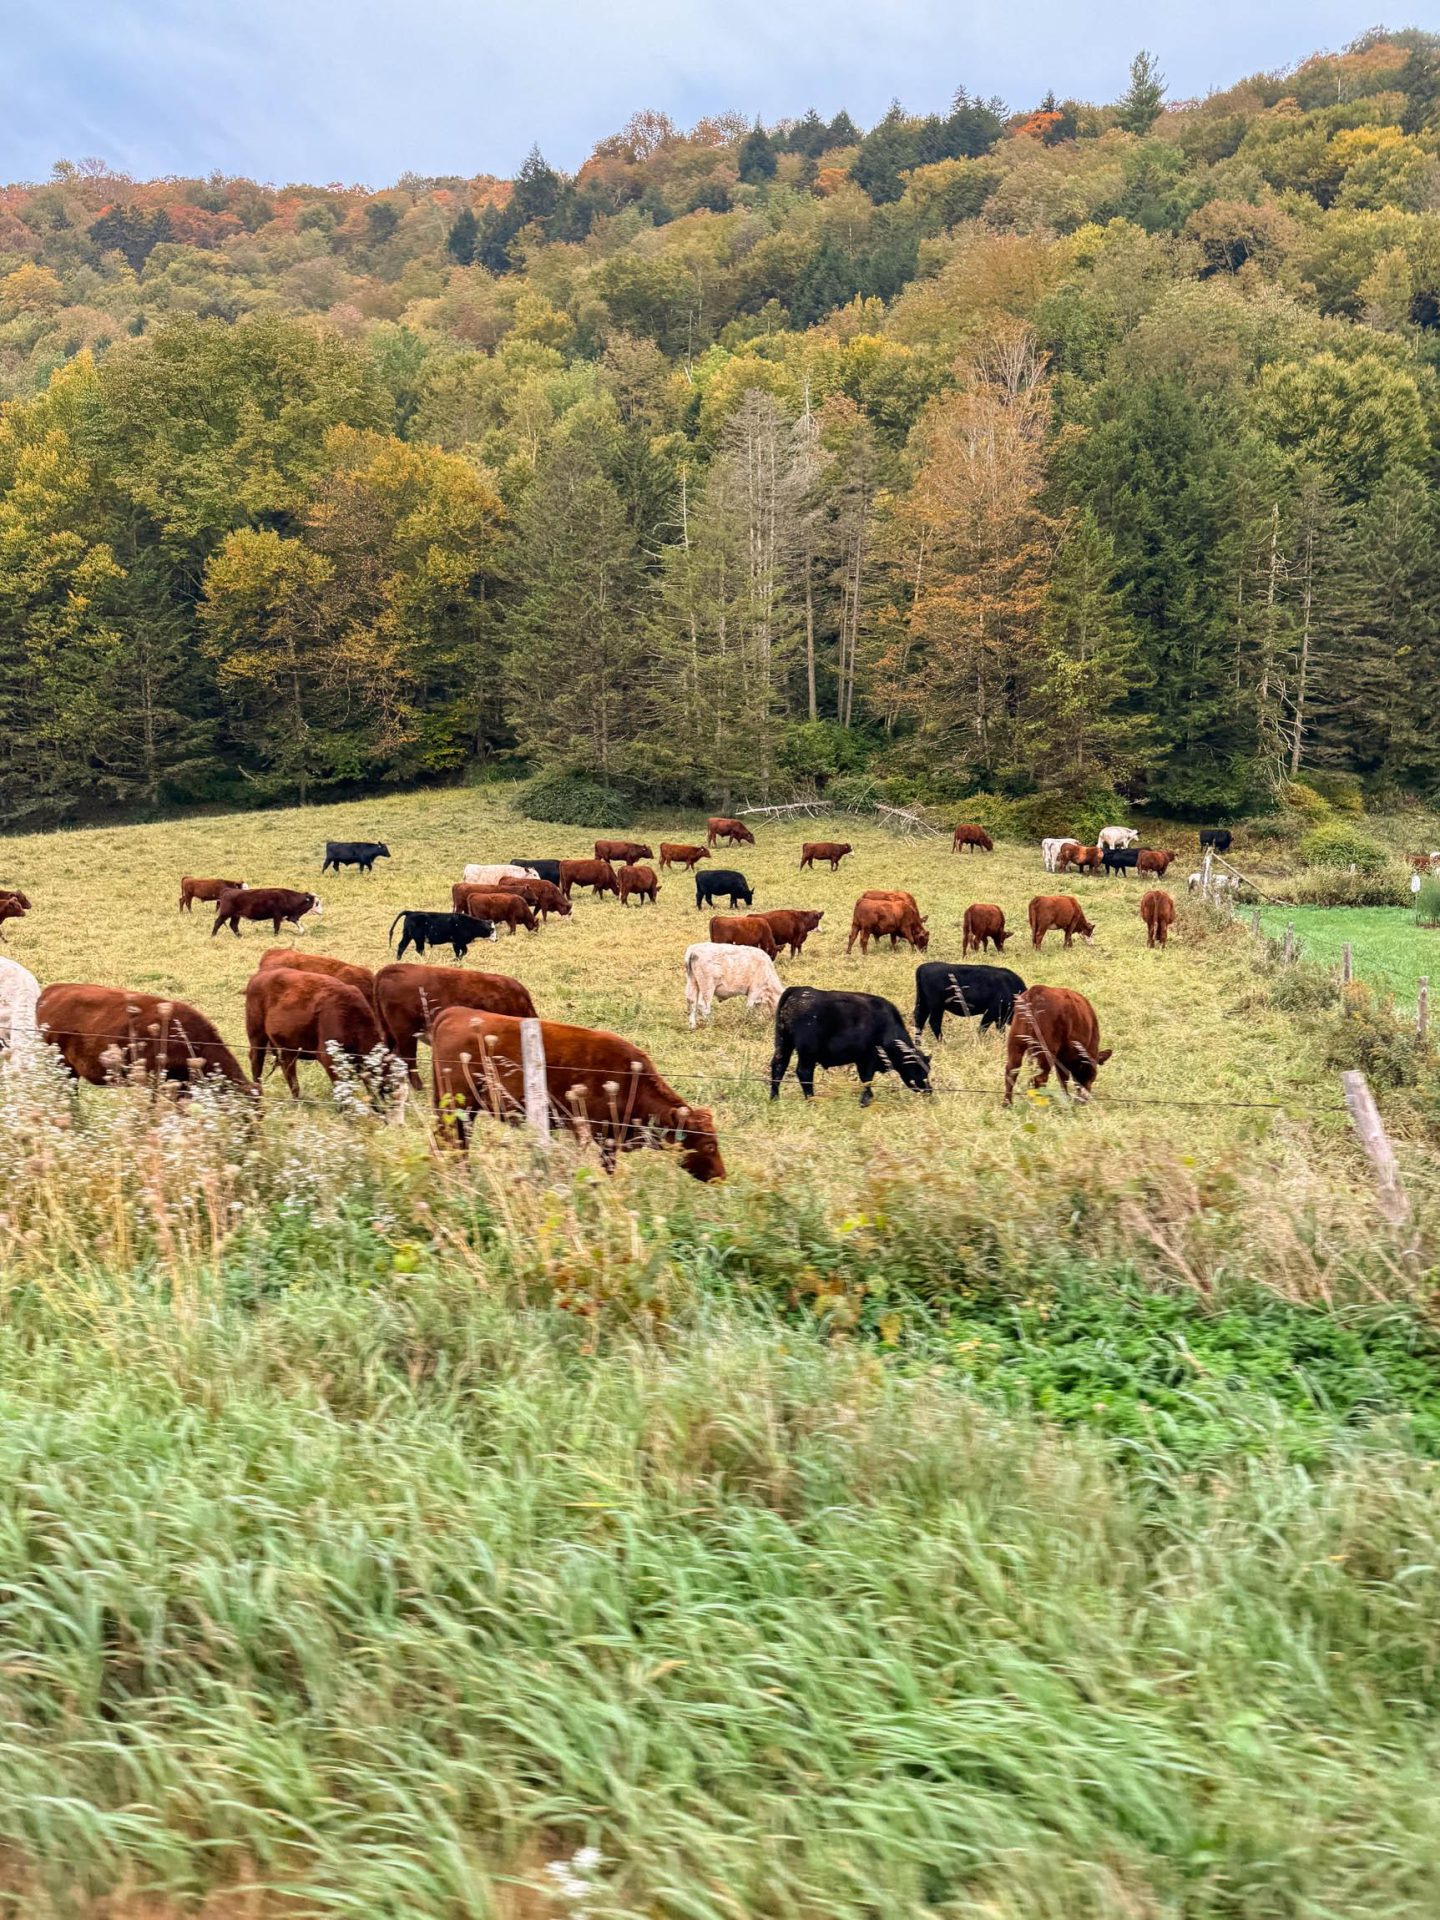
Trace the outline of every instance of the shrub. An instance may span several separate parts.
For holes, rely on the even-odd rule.
[[[519,795],[520,810],[528,819],[603,829],[616,829],[628,826],[634,817],[634,806],[629,796],[621,790],[576,772],[555,771],[543,774],[525,784]]]
[[[1315,827],[1305,835],[1300,847],[1301,855],[1309,864],[1331,869],[1347,869],[1353,866],[1364,874],[1383,871],[1388,861],[1386,848],[1352,824],[1338,821],[1329,821]]]
[[[1266,880],[1266,887],[1273,897],[1286,904],[1302,906],[1361,907],[1396,907],[1408,897],[1406,871],[1396,863],[1387,861],[1379,870],[1350,872],[1321,866],[1313,867],[1281,880]]]
[[[795,724],[786,728],[777,756],[780,767],[793,777],[811,780],[823,790],[835,776],[853,774],[862,770],[868,760],[867,743],[861,735],[835,721],[826,720]]]
[[[1323,796],[1309,783],[1294,781],[1285,781],[1280,787],[1279,796],[1284,806],[1312,821],[1320,821],[1326,818],[1330,811],[1330,806]]]
[[[1432,874],[1422,875],[1420,888],[1413,897],[1417,921],[1424,926],[1440,926],[1440,875]]]
[[[1358,778],[1352,774],[1341,772],[1313,772],[1308,777],[1306,786],[1321,798],[1334,811],[1350,815],[1363,815],[1365,811],[1363,788]]]

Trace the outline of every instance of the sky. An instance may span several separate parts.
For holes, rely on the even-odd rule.
[[[1199,94],[1351,40],[1370,26],[1374,0],[1169,0],[713,0],[301,0],[6,0],[0,71],[0,180],[44,180],[57,160],[95,157],[135,177],[220,171],[270,181],[390,183],[403,173],[512,175],[533,143],[567,172],[639,108],[660,108],[682,126],[726,108],[770,122],[814,107],[828,117],[844,106],[862,126],[874,123],[895,97],[914,112],[943,108],[959,85],[1023,109],[1047,91],[1105,102],[1123,91],[1130,56],[1143,45],[1157,53],[1174,98]],[[1413,0],[1398,24],[1440,25],[1440,0]]]

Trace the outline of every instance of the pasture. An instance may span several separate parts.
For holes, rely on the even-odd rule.
[[[1293,923],[1300,957],[1316,965],[1339,969],[1344,944],[1351,944],[1355,977],[1413,1008],[1418,980],[1423,976],[1432,980],[1432,990],[1440,990],[1440,929],[1418,925],[1412,908],[1317,908],[1290,906],[1262,908],[1261,923],[1269,938],[1282,940],[1287,923]]]

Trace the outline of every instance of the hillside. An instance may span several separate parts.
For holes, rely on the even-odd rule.
[[[1031,826],[1118,794],[1194,820],[1268,809],[1287,778],[1390,803],[1436,793],[1440,761],[1429,689],[1440,683],[1440,548],[1433,494],[1440,413],[1440,45],[1432,34],[1375,32],[1349,48],[1182,103],[1143,57],[1118,101],[1007,105],[959,90],[949,114],[747,127],[723,116],[686,131],[641,113],[566,179],[533,154],[513,181],[408,178],[380,191],[222,179],[131,182],[85,162],[0,197],[0,821],[26,826],[201,800],[239,804],[456,778],[499,761],[594,780],[593,810],[720,801],[873,774],[894,794],[949,799],[986,790],[1029,805]]]

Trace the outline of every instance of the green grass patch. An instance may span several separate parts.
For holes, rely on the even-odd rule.
[[[1289,906],[1262,909],[1262,924],[1269,937],[1282,939],[1286,924],[1293,922],[1302,958],[1318,965],[1340,967],[1342,945],[1351,943],[1356,978],[1413,1002],[1418,978],[1427,976],[1440,987],[1440,929],[1418,926],[1411,908],[1309,908]]]

